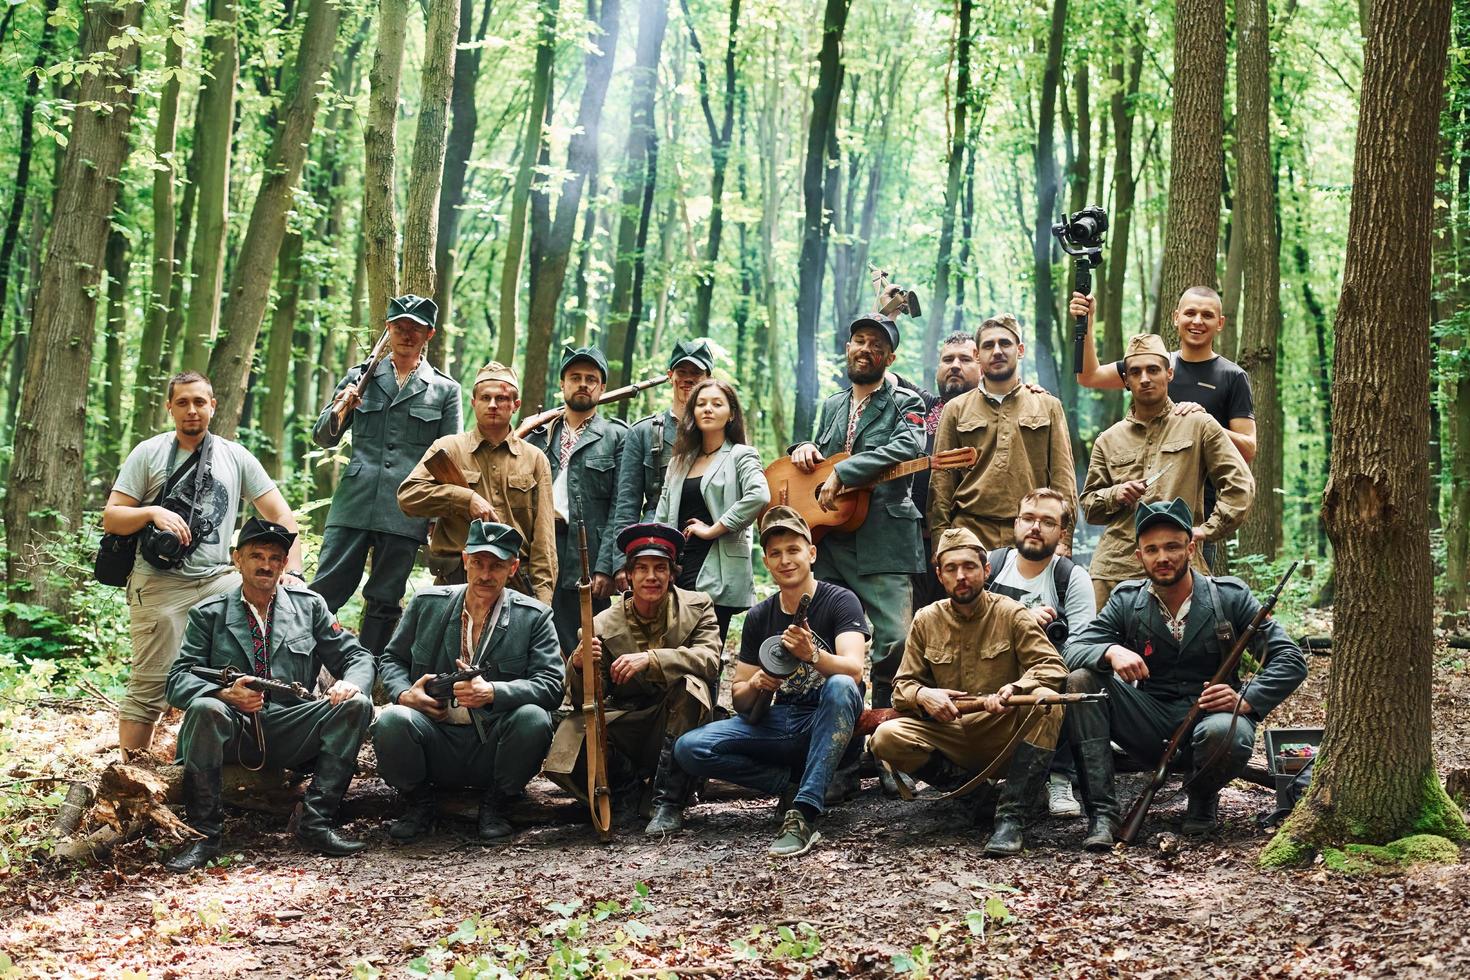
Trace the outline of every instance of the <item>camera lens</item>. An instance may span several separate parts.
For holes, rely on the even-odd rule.
[[[162,557],[171,558],[177,557],[182,548],[182,544],[179,537],[170,532],[159,531],[154,535],[153,544],[155,552]]]

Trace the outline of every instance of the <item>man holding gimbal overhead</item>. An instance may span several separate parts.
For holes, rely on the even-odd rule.
[[[147,750],[157,719],[166,706],[165,685],[169,670],[179,650],[189,609],[200,601],[239,586],[241,577],[232,569],[229,546],[242,498],[253,502],[260,517],[295,532],[299,529],[286,501],[257,460],[241,445],[208,432],[217,405],[210,381],[198,372],[186,371],[169,380],[167,398],[174,431],[157,435],[135,446],[124,463],[103,512],[103,531],[118,535],[137,535],[137,560],[126,585],[133,652],[127,691],[119,710],[119,746],[125,750]],[[284,582],[303,586],[301,547],[298,539],[289,546]]]

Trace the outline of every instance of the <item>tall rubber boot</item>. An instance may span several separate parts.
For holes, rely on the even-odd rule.
[[[1054,750],[1038,747],[1023,741],[1013,754],[997,805],[994,830],[984,849],[986,856],[1013,856],[1022,852],[1025,819],[1042,791],[1046,781]]]
[[[202,839],[191,842],[186,848],[165,863],[165,868],[177,874],[202,867],[219,856],[221,850],[223,822],[222,787],[222,771],[219,767],[205,770],[185,769],[182,786],[187,822],[191,828],[203,835]]]
[[[1077,745],[1079,783],[1088,820],[1088,829],[1082,845],[1086,851],[1105,851],[1111,849],[1121,825],[1121,815],[1115,789],[1113,752],[1108,737],[1087,739]]]
[[[329,856],[345,856],[365,850],[367,843],[341,836],[331,826],[355,771],[355,764],[333,756],[322,755],[317,758],[314,776],[305,793],[301,818],[297,830],[298,839],[310,849]]]

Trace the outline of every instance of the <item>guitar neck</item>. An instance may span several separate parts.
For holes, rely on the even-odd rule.
[[[932,468],[933,461],[932,457],[925,456],[920,458],[895,464],[879,472],[876,477],[864,485],[872,485],[897,479]]]

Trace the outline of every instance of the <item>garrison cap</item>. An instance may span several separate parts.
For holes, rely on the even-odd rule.
[[[411,294],[406,294],[389,300],[386,319],[389,322],[402,318],[408,318],[431,329],[435,329],[437,318],[437,305],[432,299]]]
[[[1010,313],[999,313],[985,319],[975,333],[975,339],[978,346],[980,336],[985,330],[995,328],[1003,329],[1013,334],[1018,344],[1023,342],[1019,323],[1014,315]]]
[[[252,515],[244,524],[236,537],[236,549],[254,541],[265,541],[279,544],[289,550],[297,538],[297,534],[284,526]]]
[[[618,534],[616,543],[628,561],[647,555],[664,558],[677,565],[684,542],[684,536],[678,529],[669,524],[658,522],[644,522],[629,525]]]
[[[984,560],[987,555],[986,550],[974,532],[965,527],[950,527],[943,532],[935,550],[936,564],[946,551],[968,548],[976,550]]]
[[[472,389],[477,388],[480,383],[488,381],[500,381],[510,385],[519,392],[519,381],[514,369],[497,361],[491,361],[485,365],[477,372]]]
[[[1161,524],[1168,524],[1189,534],[1193,534],[1192,514],[1188,505],[1181,497],[1177,497],[1171,502],[1159,501],[1139,504],[1135,516],[1135,533],[1137,537],[1150,527]]]
[[[785,531],[798,534],[812,544],[812,537],[809,526],[799,512],[787,505],[776,505],[769,508],[761,519],[759,537],[763,547],[768,536],[777,531]]]
[[[674,345],[668,364],[668,370],[672,370],[682,363],[689,362],[708,374],[713,371],[713,355],[707,339],[696,341],[680,341]]]
[[[488,552],[502,559],[507,560],[518,557],[523,541],[521,534],[514,527],[489,521],[475,520],[470,523],[467,539],[463,551],[467,554]]]
[[[577,348],[567,345],[563,347],[563,355],[559,370],[559,376],[564,376],[569,367],[578,361],[587,361],[592,363],[599,371],[605,384],[608,377],[608,364],[604,353],[596,347],[592,346]]]
[[[1123,358],[1125,364],[1131,357],[1148,355],[1160,358],[1167,366],[1170,361],[1169,352],[1163,340],[1159,335],[1150,333],[1137,335],[1129,339]]]
[[[899,332],[896,322],[893,318],[880,313],[876,312],[862,315],[853,320],[849,328],[849,337],[858,330],[865,327],[877,329],[883,333],[889,341],[891,349],[896,350],[899,345]]]

